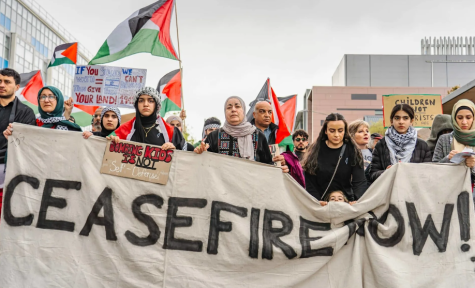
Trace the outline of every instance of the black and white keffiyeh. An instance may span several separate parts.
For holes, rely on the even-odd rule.
[[[399,162],[403,162],[408,163],[412,157],[413,152],[417,141],[417,132],[411,125],[406,134],[399,134],[393,126],[392,126],[386,131],[385,138],[390,154],[391,165],[395,165]]]
[[[59,117],[55,117],[43,118],[40,117],[37,119],[43,123],[48,124],[53,124],[57,123],[61,121],[66,121],[67,119],[63,116]]]

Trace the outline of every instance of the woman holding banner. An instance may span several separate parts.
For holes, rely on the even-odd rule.
[[[165,122],[159,114],[161,103],[158,91],[151,87],[145,87],[137,91],[138,92],[134,98],[134,106],[136,110],[136,116],[129,121],[123,124],[108,137],[106,137],[116,143],[119,143],[121,139],[131,141],[159,146],[164,150],[177,149],[182,149],[182,143],[184,143],[184,138],[179,130]]]
[[[75,123],[71,122],[64,117],[64,98],[62,92],[58,88],[51,86],[45,86],[39,90],[37,99],[39,104],[38,109],[40,117],[36,119],[36,125],[40,127],[69,131],[73,131],[82,132],[81,127]],[[13,131],[11,123],[8,128],[4,131],[4,135],[8,140],[8,136],[12,135]]]
[[[452,123],[454,129],[452,133],[441,135],[438,140],[434,151],[433,162],[445,163],[449,163],[453,156],[465,150],[469,150],[474,151],[475,143],[475,129],[474,124],[475,105],[471,100],[463,99],[457,102],[453,107],[452,114]],[[465,160],[464,162],[466,166],[472,169],[472,183],[474,182],[475,176],[475,160],[474,156],[465,156]]]
[[[225,114],[226,120],[223,127],[209,134],[204,142],[194,150],[198,155],[206,151],[247,159],[267,164],[273,164],[273,159],[266,139],[264,134],[258,130],[246,120],[245,113],[246,108],[245,103],[240,97],[232,96],[227,99],[225,103]],[[284,173],[288,173],[288,168],[283,162],[282,169]]]
[[[370,168],[370,181],[374,182],[383,172],[399,162],[410,163],[432,162],[432,154],[427,144],[424,140],[417,138],[417,133],[412,125],[414,121],[415,113],[413,108],[407,104],[397,104],[392,110],[390,115],[391,125],[387,130],[384,138],[377,143],[373,151],[373,156]]]
[[[353,142],[348,131],[348,124],[342,115],[338,113],[332,113],[326,117],[324,124],[317,139],[309,148],[303,160],[302,165],[305,175],[306,190],[313,196],[321,201],[327,194],[337,190],[342,191],[350,201],[355,201],[363,195],[367,187],[362,156],[356,145]]]

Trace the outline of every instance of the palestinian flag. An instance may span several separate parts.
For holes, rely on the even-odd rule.
[[[78,47],[78,43],[76,42],[72,43],[62,44],[56,47],[54,51],[53,56],[48,66],[49,69],[49,67],[58,66],[64,64],[69,64],[76,65],[77,61]]]
[[[295,119],[297,112],[297,95],[290,95],[292,96],[282,97],[278,97],[278,99],[283,116],[284,116],[285,122],[290,131],[294,131]]]
[[[34,71],[20,74],[21,82],[20,81],[19,99],[24,101],[28,101],[31,105],[38,106],[38,99],[37,101],[39,91],[44,85],[40,69]]]
[[[116,27],[106,40],[95,56],[88,65],[109,63],[128,56],[138,53],[150,53],[155,56],[163,57],[178,60],[177,54],[173,46],[170,35],[170,24],[174,6],[174,0],[160,0],[135,12]]]
[[[37,70],[28,73],[24,73],[20,74],[21,79],[20,88],[17,92],[17,96],[22,103],[28,106],[33,110],[35,114],[38,114],[38,105],[37,98],[39,90],[44,86],[41,71]],[[92,115],[98,106],[89,106],[75,105],[70,115],[75,118],[76,122],[79,126],[84,127],[91,125]],[[84,108],[91,109],[91,111],[85,112],[83,110]]]
[[[171,111],[180,111],[182,106],[181,105],[181,76],[180,69],[178,69],[170,72],[161,78],[158,84],[157,89],[160,93],[161,101],[161,105],[160,116],[164,118],[166,114]]]
[[[135,117],[130,120],[122,124],[119,128],[114,131],[111,135],[116,136],[117,136],[122,140],[126,140],[130,141],[130,140],[135,132]],[[165,122],[162,117],[158,117],[158,124],[160,128],[161,131],[165,131],[168,133],[163,133],[164,139],[165,139],[165,143],[168,142],[172,142],[174,131],[174,127]]]
[[[279,127],[276,132],[276,144],[278,144],[287,137],[291,135],[291,130],[287,127],[291,127],[286,123],[286,118],[283,113],[279,100],[272,88],[270,84],[270,79],[268,78],[258,95],[256,99],[250,103],[250,107],[248,112],[246,116],[249,122],[254,118],[252,113],[257,102],[266,100],[270,101],[272,108],[273,108],[272,121],[275,124]],[[295,118],[295,110],[294,114],[293,118]],[[288,123],[293,125],[293,123]],[[290,115],[288,118],[290,119]]]

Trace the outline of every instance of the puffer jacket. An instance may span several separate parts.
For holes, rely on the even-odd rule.
[[[367,169],[371,169],[368,174],[370,175],[370,182],[374,182],[386,169],[390,165],[392,165],[390,159],[390,153],[384,136],[376,145],[373,151],[373,156],[371,164]],[[432,162],[432,154],[427,144],[424,140],[418,138],[411,158],[410,163],[415,163]]]

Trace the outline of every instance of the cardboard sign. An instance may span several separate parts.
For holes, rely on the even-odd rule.
[[[108,141],[101,168],[100,173],[129,178],[165,185],[167,183],[172,159],[173,161],[173,150],[163,150],[158,146],[151,145],[127,141],[122,141],[118,144]]]
[[[383,106],[384,124],[385,128],[391,127],[390,115],[394,106],[398,104],[408,104],[415,110],[415,117],[413,126],[416,128],[431,128],[433,120],[437,114],[443,114],[441,95],[435,94],[407,94],[403,95],[393,94],[391,95],[383,95]]]
[[[273,158],[280,155],[280,149],[278,145],[279,144],[272,144],[274,145],[269,145],[269,147],[272,157]],[[274,165],[277,167],[281,167],[281,162],[274,162]]]
[[[84,65],[82,66],[77,66],[75,75],[73,88],[75,104],[85,105],[114,106],[133,108],[133,98],[137,90],[144,87],[146,82],[146,77],[147,69],[141,69],[117,67],[95,65]]]

